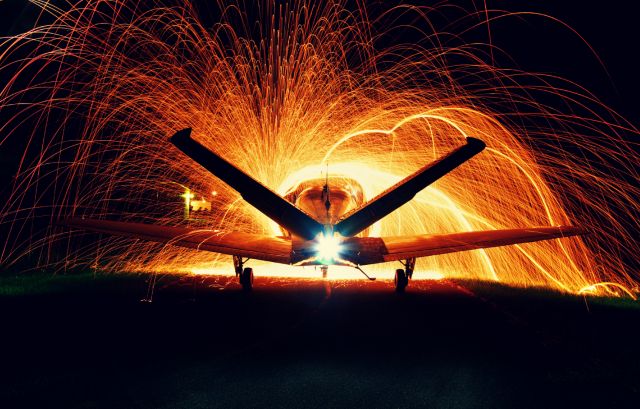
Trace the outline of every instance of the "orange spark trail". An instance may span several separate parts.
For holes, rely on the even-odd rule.
[[[629,142],[639,132],[577,83],[550,75],[532,74],[493,66],[495,49],[489,45],[467,43],[448,31],[439,31],[430,17],[440,10],[424,6],[402,6],[385,10],[345,9],[345,2],[264,1],[253,15],[243,2],[218,2],[219,21],[206,27],[197,9],[186,1],[147,1],[103,0],[71,2],[56,7],[48,1],[34,1],[52,21],[0,43],[0,72],[11,79],[0,90],[0,107],[11,118],[0,129],[1,142],[24,137],[25,156],[0,220],[8,236],[0,254],[0,262],[8,265],[35,257],[37,265],[68,267],[92,265],[100,269],[232,274],[230,257],[120,238],[87,236],[44,226],[71,215],[272,234],[273,223],[239,198],[238,194],[175,150],[167,139],[177,129],[194,128],[194,138],[281,194],[303,180],[318,177],[329,161],[329,174],[356,179],[369,199],[418,168],[474,136],[485,141],[489,149],[419,194],[414,200],[374,225],[372,235],[405,235],[570,224],[586,227],[592,234],[583,238],[548,241],[419,259],[415,277],[456,277],[496,281],[519,286],[546,286],[563,291],[634,296],[639,274],[629,260],[636,260],[640,247],[632,236],[638,230],[637,146]],[[399,28],[392,25],[397,15],[412,13],[422,41],[379,47],[374,46]],[[484,10],[463,15],[453,25],[461,33],[511,14]],[[256,274],[301,275],[317,274],[307,269],[259,263]],[[184,198],[211,204],[211,211],[185,213]],[[552,94],[561,104],[546,107],[534,96]],[[382,277],[391,275],[395,266],[383,265],[369,269]],[[336,278],[360,277],[354,269],[335,269]]]

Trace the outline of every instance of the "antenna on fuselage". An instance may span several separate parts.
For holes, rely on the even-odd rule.
[[[328,168],[329,164],[327,160],[326,167],[325,180],[325,184],[323,188],[323,195],[325,196],[325,200],[324,204],[327,212],[327,218],[329,218],[329,210],[331,206],[330,198],[329,194],[328,177]]]

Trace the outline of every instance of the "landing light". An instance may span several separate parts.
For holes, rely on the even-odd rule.
[[[339,237],[335,235],[328,235],[320,234],[317,239],[317,244],[315,248],[317,253],[317,257],[319,261],[323,264],[331,264],[339,255],[342,249],[341,241]]]

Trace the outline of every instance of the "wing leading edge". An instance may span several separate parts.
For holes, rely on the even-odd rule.
[[[371,238],[350,238],[345,241],[345,250],[354,256],[354,262],[361,265],[400,260],[417,257],[424,257],[471,250],[526,243],[585,234],[585,230],[579,227],[567,226],[559,226],[555,227],[536,227],[520,229],[496,230],[455,233],[438,235],[424,235]]]
[[[68,227],[133,238],[220,253],[286,264],[291,263],[291,241],[285,238],[238,232],[221,232],[208,229],[198,229],[183,227],[162,226],[146,224],[88,219],[72,218],[62,223]]]
[[[71,218],[62,223],[68,227],[156,242],[161,243],[285,264],[297,263],[311,256],[310,242],[306,241],[297,244],[286,238],[238,232],[222,232],[205,229],[200,229],[89,219]],[[580,235],[588,233],[584,229],[572,226],[558,226],[556,227],[538,227],[518,229],[480,231],[433,235],[424,235],[385,237],[352,237],[344,239],[342,257],[352,263],[359,265],[364,265],[465,251],[532,242]]]

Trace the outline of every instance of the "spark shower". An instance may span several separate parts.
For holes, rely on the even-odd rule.
[[[364,2],[310,1],[215,2],[206,6],[178,0],[136,2],[121,0],[58,2],[32,0],[43,11],[40,21],[32,30],[1,40],[0,73],[5,82],[0,89],[1,146],[20,146],[22,160],[0,218],[6,240],[0,253],[0,264],[11,265],[29,260],[35,266],[90,266],[115,271],[233,272],[229,257],[182,248],[68,231],[55,227],[55,221],[72,215],[262,233],[278,233],[274,225],[224,184],[172,148],[167,138],[177,130],[192,127],[196,139],[282,195],[305,179],[323,177],[328,165],[329,176],[356,179],[368,199],[472,136],[483,139],[489,148],[372,227],[380,235],[421,234],[568,224],[583,226],[592,233],[586,236],[418,259],[415,278],[438,276],[500,281],[517,286],[546,286],[563,291],[634,296],[638,281],[637,259],[638,202],[636,129],[577,83],[549,74],[532,74],[494,62],[501,51],[487,42],[465,42],[465,33],[490,29],[492,22],[509,18],[546,17],[529,13],[511,13],[490,9],[466,10],[443,3],[436,7],[422,5],[368,6]],[[187,221],[181,194],[211,202],[211,210]],[[257,274],[297,275],[301,268],[259,264]],[[381,276],[393,274],[394,265],[371,268]],[[357,270],[338,273],[359,276]]]

